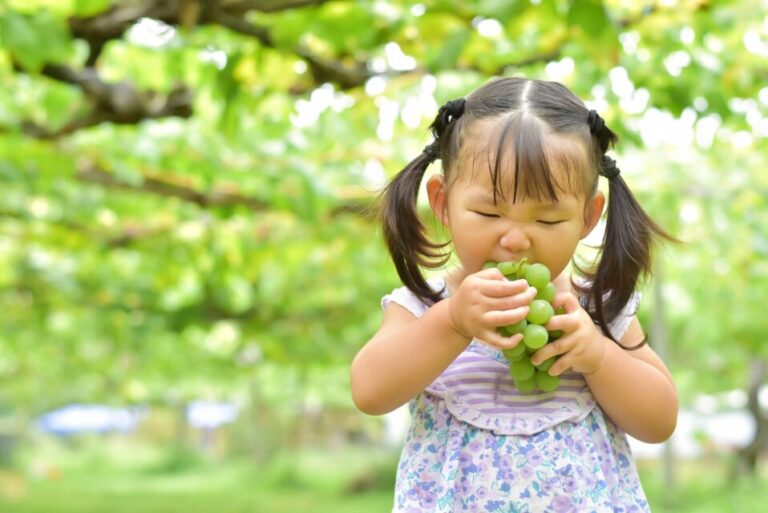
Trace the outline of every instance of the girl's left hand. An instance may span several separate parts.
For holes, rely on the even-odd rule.
[[[590,374],[596,372],[601,366],[605,353],[605,345],[608,340],[601,332],[587,312],[581,307],[575,294],[568,292],[562,292],[557,294],[552,303],[555,308],[564,307],[566,313],[553,316],[546,325],[547,330],[561,330],[565,333],[556,340],[547,344],[532,355],[531,363],[538,364],[554,356],[559,357],[547,372],[551,375],[557,376],[570,368],[583,374]]]

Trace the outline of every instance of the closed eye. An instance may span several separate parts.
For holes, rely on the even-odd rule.
[[[544,225],[551,226],[559,224],[565,222],[562,220],[552,221],[542,220],[538,220],[537,222]]]
[[[497,218],[500,216],[499,215],[491,213],[478,211],[472,211],[475,213],[483,217],[492,218]]]

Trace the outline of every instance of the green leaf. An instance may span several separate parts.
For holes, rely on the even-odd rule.
[[[489,18],[493,18],[503,23],[518,16],[531,6],[528,0],[482,0],[478,3],[477,10],[478,14]]]
[[[568,12],[568,24],[574,32],[573,42],[583,48],[589,56],[601,66],[610,67],[617,65],[620,57],[620,47],[616,27],[608,16],[603,4],[597,0],[574,0]]]
[[[62,20],[56,18],[48,11],[40,11],[31,16],[23,15],[12,11],[0,16],[0,34],[2,44],[9,50],[15,60],[23,67],[31,71],[39,71],[47,63],[63,62],[69,56],[72,45],[72,41],[67,28]]]
[[[93,16],[102,12],[108,9],[112,2],[112,0],[74,0],[74,13],[76,16],[85,17]]]
[[[568,13],[568,24],[572,27],[580,27],[583,31],[583,35],[589,38],[597,39],[611,24],[601,1],[595,0],[573,0]]]
[[[451,33],[445,40],[443,45],[435,49],[428,57],[428,65],[429,69],[437,71],[442,69],[455,67],[462,52],[466,44],[471,38],[471,32],[465,29],[460,29]]]

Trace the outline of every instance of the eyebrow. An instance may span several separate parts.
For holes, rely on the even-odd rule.
[[[480,201],[484,202],[493,203],[493,196],[489,194],[478,192],[476,192],[469,195],[469,199],[475,201]]]
[[[567,205],[561,201],[538,201],[532,198],[529,199],[533,206],[534,209],[541,210],[550,208],[557,209],[563,209],[567,208]],[[476,192],[474,193],[470,193],[469,198],[472,201],[480,202],[488,204],[495,204],[492,195],[480,192]]]

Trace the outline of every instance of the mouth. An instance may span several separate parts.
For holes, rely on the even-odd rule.
[[[520,256],[514,255],[516,256],[510,256],[498,261],[496,262],[520,262],[524,260],[528,261],[529,263],[534,261],[529,257],[525,256]]]

